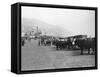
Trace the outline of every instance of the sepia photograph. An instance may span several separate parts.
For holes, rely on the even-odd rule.
[[[95,40],[96,42],[95,27],[95,10],[76,9],[55,8],[47,7],[34,7],[28,6],[30,7],[25,6],[21,6],[21,71],[30,70],[41,70],[52,69],[71,68],[92,67],[95,67],[96,65],[95,61],[96,45]]]

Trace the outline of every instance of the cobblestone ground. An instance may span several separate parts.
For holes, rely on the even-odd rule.
[[[54,47],[50,46],[38,46],[38,41],[36,40],[32,40],[30,41],[26,41],[25,47],[24,45],[22,48],[22,52],[21,50],[22,56],[21,55],[22,63],[22,70],[35,70],[48,69],[52,69],[63,68],[67,68],[82,67],[88,67],[95,66],[95,55],[80,55],[80,50],[74,50],[76,51],[68,50],[59,50],[57,51]]]

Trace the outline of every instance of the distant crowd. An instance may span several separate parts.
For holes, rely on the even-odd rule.
[[[25,36],[21,38],[21,43],[23,47],[25,44],[25,42],[26,40],[31,41],[31,39],[38,40],[38,45],[41,46],[55,46],[56,48],[56,50],[73,49],[73,50],[77,49],[80,49],[81,50],[81,54],[85,53],[82,51],[87,50],[88,51],[88,55],[89,54],[95,54],[96,48],[95,50],[96,43],[95,45],[96,40],[95,37],[87,37],[87,35],[78,35],[67,37],[57,37],[51,36],[43,35],[41,36],[37,36],[29,37]],[[91,52],[92,50],[92,53]]]

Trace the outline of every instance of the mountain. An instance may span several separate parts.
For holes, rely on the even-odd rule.
[[[73,32],[70,31],[63,28],[63,27],[55,25],[50,24],[37,19],[32,19],[34,18],[30,19],[26,18],[22,18],[22,32],[26,32],[34,30],[36,31],[38,26],[38,30],[42,32],[42,34],[44,34],[56,36],[66,37],[74,34],[73,33]]]

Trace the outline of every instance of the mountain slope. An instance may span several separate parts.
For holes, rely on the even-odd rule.
[[[38,29],[43,33],[41,34],[45,34],[57,36],[61,36],[65,37],[73,34],[71,31],[67,30],[62,27],[50,24],[44,22],[40,20],[34,19],[22,18],[22,32],[26,32],[31,31],[34,29],[36,30],[36,29],[38,25]]]

